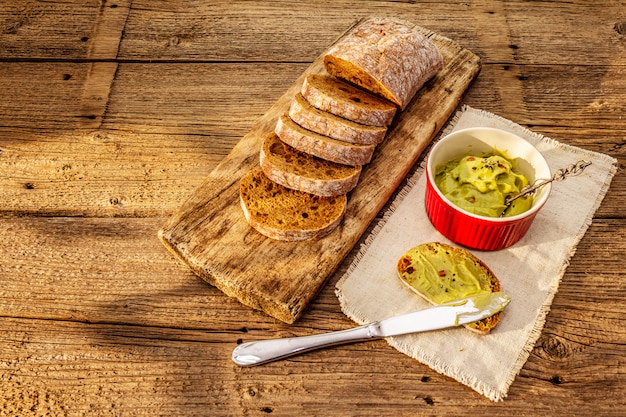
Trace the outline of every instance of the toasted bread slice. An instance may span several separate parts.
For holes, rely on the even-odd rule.
[[[313,106],[298,92],[293,99],[289,111],[289,117],[295,122],[306,129],[339,140],[355,144],[372,144],[376,145],[382,142],[388,128],[379,126],[370,126],[354,122],[319,109]]]
[[[252,227],[267,237],[278,240],[295,241],[320,238],[332,232],[340,223],[345,213],[347,200],[346,195],[331,197],[323,197],[287,188],[270,180],[259,167],[245,174],[240,181],[240,198],[241,206],[247,221]]]
[[[310,74],[305,79],[301,91],[302,96],[314,107],[351,121],[365,125],[374,126],[389,126],[392,122],[397,110],[396,105],[345,82],[325,74]]]
[[[501,290],[499,280],[486,264],[465,249],[453,247],[437,242],[423,244],[415,247],[406,252],[398,261],[397,270],[400,277],[411,289],[431,303],[436,305],[482,292],[497,292]],[[492,316],[473,323],[466,324],[465,327],[478,333],[485,334],[495,327],[500,320],[502,311]]]
[[[270,133],[264,140],[260,153],[260,163],[261,167],[268,178],[288,188],[326,197],[338,196],[347,193],[357,185],[361,170],[361,166],[349,166],[325,160],[300,151],[281,141],[275,133]]]
[[[370,162],[375,151],[376,145],[361,145],[353,144],[331,138],[327,136],[319,134],[304,128],[296,123],[287,114],[279,117],[275,128],[275,132],[282,141],[299,150],[329,161],[347,165],[363,165]]]

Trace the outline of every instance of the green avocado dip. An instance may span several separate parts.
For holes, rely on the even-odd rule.
[[[527,178],[517,170],[513,160],[509,159],[499,152],[495,151],[481,156],[466,156],[460,159],[455,159],[435,168],[435,182],[437,186],[447,199],[457,206],[474,214],[488,217],[513,216],[524,212],[531,208],[532,201],[532,195],[516,199],[507,209],[505,202],[506,198],[518,194],[529,182]]]

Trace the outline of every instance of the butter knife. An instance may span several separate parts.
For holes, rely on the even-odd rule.
[[[314,335],[247,342],[236,347],[232,353],[232,361],[241,366],[247,366],[258,365],[321,348],[332,346],[412,333],[429,331],[458,326],[474,322],[491,316],[504,309],[510,300],[508,296],[501,292],[484,292],[476,295],[405,314],[345,330],[325,333]]]

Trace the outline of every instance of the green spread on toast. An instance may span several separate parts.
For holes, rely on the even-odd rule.
[[[491,292],[491,279],[481,264],[471,257],[454,255],[451,248],[445,245],[426,244],[416,247],[408,251],[398,262],[398,272],[401,278],[421,295],[437,305],[483,292]]]

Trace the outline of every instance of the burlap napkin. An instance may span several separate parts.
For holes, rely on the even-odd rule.
[[[460,328],[388,338],[387,342],[401,352],[470,387],[493,401],[499,401],[506,397],[508,389],[526,361],[540,334],[552,301],[568,263],[600,204],[616,171],[616,160],[609,156],[566,145],[532,132],[510,121],[487,112],[464,106],[451,120],[440,136],[462,128],[481,126],[495,127],[513,132],[534,144],[546,158],[553,172],[582,159],[593,162],[582,174],[554,184],[550,198],[523,239],[508,249],[492,252],[472,251],[475,255],[484,261],[500,279],[503,289],[511,298],[500,323],[489,335],[482,336]],[[423,166],[413,176],[366,241],[350,268],[337,284],[336,290],[343,312],[356,323],[363,324],[430,306],[402,283],[395,273],[396,261],[411,247],[430,241],[439,241],[454,245],[433,228],[424,210],[424,184]]]

